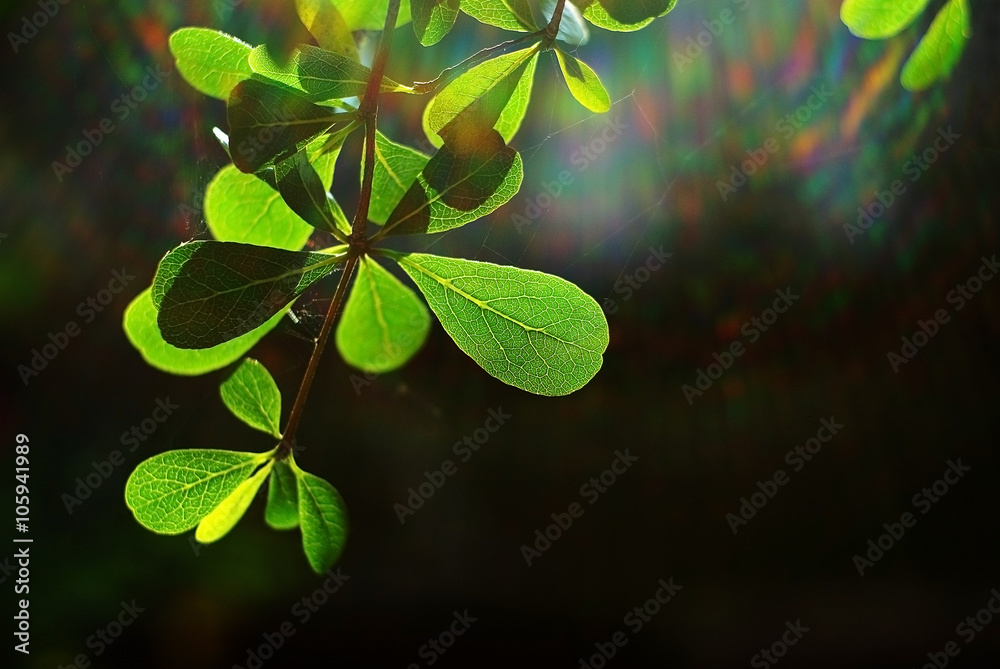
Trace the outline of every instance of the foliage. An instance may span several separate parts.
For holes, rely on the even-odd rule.
[[[214,131],[234,162],[221,168],[206,189],[204,212],[213,239],[184,243],[163,256],[151,285],[128,306],[123,325],[129,339],[151,365],[174,374],[198,375],[235,364],[288,313],[296,299],[327,276],[338,274],[337,288],[283,430],[280,389],[262,363],[246,357],[220,386],[221,401],[241,422],[278,440],[272,450],[262,453],[204,449],[172,450],[142,461],[126,482],[125,501],[140,524],[159,534],[178,534],[194,528],[197,541],[213,542],[230,532],[268,481],[265,522],[276,530],[300,529],[306,559],[317,574],[329,569],[343,552],[348,526],[345,505],[332,484],[299,468],[292,451],[295,434],[323,348],[338,315],[335,344],[346,363],[371,374],[398,369],[416,354],[429,334],[432,312],[458,347],[496,379],[531,393],[554,397],[578,391],[598,373],[609,339],[608,324],[596,302],[571,282],[537,271],[423,253],[402,253],[381,245],[391,236],[440,233],[474,222],[499,208],[517,193],[524,173],[521,157],[509,144],[527,115],[539,57],[552,51],[570,95],[592,113],[608,112],[612,102],[597,73],[577,56],[592,27],[623,32],[638,30],[674,8],[674,0],[296,0],[297,14],[316,41],[281,55],[207,28],[183,28],[170,35],[169,46],[181,75],[199,92],[226,102],[228,132]],[[435,45],[451,31],[459,14],[522,35],[478,52],[427,81],[404,85],[384,76],[394,30],[409,23],[422,46]],[[950,69],[961,47],[936,60],[927,55],[954,41],[967,17],[964,0],[951,0],[903,71],[907,86],[923,86]],[[379,95],[422,95],[430,98],[422,117],[423,130],[436,150],[431,156],[386,136],[378,128]],[[927,0],[895,3],[873,0],[846,0],[842,16],[855,33],[869,38],[893,35],[915,18]],[[360,204],[351,222],[330,192],[345,138],[358,130],[364,134]],[[355,33],[383,29],[372,67],[361,64]],[[396,263],[427,301],[388,270],[382,262]]]

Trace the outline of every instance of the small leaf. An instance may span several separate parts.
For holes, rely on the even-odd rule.
[[[303,44],[295,49],[286,63],[282,64],[275,62],[264,45],[254,48],[249,57],[249,65],[255,73],[293,89],[306,100],[319,103],[363,95],[372,71],[357,61],[337,53],[309,45]],[[384,77],[381,90],[387,92],[412,90]]]
[[[570,92],[587,109],[596,113],[603,113],[608,111],[611,106],[610,98],[598,76],[587,64],[557,48],[555,51],[559,65]]]
[[[272,468],[273,461],[259,469],[251,478],[244,481],[212,511],[200,521],[196,529],[195,538],[198,542],[205,544],[214,542],[225,536],[238,522],[243,516]]]
[[[508,30],[522,32],[532,32],[537,30],[541,27],[535,23],[528,0],[461,0],[461,10],[465,13],[482,23]]]
[[[224,403],[235,416],[249,426],[269,434],[280,439],[281,394],[272,376],[260,362],[248,357],[237,368],[230,377],[220,385],[220,394]]]
[[[227,165],[220,170],[206,188],[204,212],[209,229],[216,240],[224,242],[237,242],[293,250],[301,249],[315,230],[288,207],[279,193],[255,175],[241,172],[233,165]]]
[[[297,152],[291,157],[275,165],[275,176],[279,193],[286,204],[308,224],[318,229],[335,233],[342,232],[350,233],[349,225],[338,207],[336,208],[342,220],[338,221],[331,203],[331,199],[303,149]]]
[[[169,47],[180,73],[189,84],[203,94],[224,100],[228,98],[230,92],[239,82],[250,78],[253,73],[248,63],[251,46],[227,34],[212,29],[187,27],[173,32],[169,39]]]
[[[842,21],[854,35],[867,39],[884,39],[896,35],[913,23],[926,6],[929,0],[844,0],[840,10],[840,16]]]
[[[518,191],[523,179],[523,165],[519,154],[505,144],[499,133],[489,128],[477,136],[463,134],[464,151],[454,150],[451,144],[445,144],[428,162],[389,216],[380,235],[437,233],[465,225],[494,211],[512,198]]]
[[[301,21],[316,40],[320,47],[334,52],[356,61],[360,60],[356,44],[349,26],[337,8],[328,0],[296,0],[296,9]]]
[[[153,303],[151,289],[147,288],[134,298],[124,311],[123,328],[129,341],[137,349],[148,364],[165,372],[181,375],[199,375],[225,367],[243,356],[282,321],[285,312],[279,312],[258,328],[227,342],[206,349],[181,349],[169,344],[163,339],[157,324],[157,310]]]
[[[423,123],[428,139],[436,146],[441,146],[445,139],[440,134],[449,126],[496,128],[508,143],[521,125],[530,94],[531,82],[539,49],[537,44],[532,47],[497,57],[475,66],[449,83],[433,98],[424,110]],[[509,107],[514,107],[515,113],[505,113]]]
[[[901,74],[901,83],[908,91],[921,91],[949,75],[960,58],[971,30],[971,18],[966,0],[950,0],[936,16],[929,29],[905,64]]]
[[[366,30],[379,31],[383,29],[386,19],[389,0],[328,0],[337,8],[352,31]],[[402,0],[396,25],[398,27],[410,21],[410,0]]]
[[[272,528],[278,530],[286,530],[296,528],[299,524],[299,517],[297,483],[295,476],[287,462],[279,460],[275,462],[270,477],[267,504],[265,511],[265,521]],[[289,459],[293,458],[290,453]]]
[[[161,261],[152,288],[153,303],[159,310],[157,322],[165,341],[180,348],[208,348],[237,337],[256,328],[277,313],[285,310],[290,302],[316,281],[339,269],[345,257],[304,251],[297,252],[230,242],[196,241],[181,245],[168,253]]]
[[[258,172],[274,160],[287,157],[303,147],[312,139],[336,126],[347,125],[356,118],[354,113],[315,105],[299,95],[282,87],[251,79],[240,83],[232,89],[228,104],[231,153],[234,163],[241,171],[251,173]]]
[[[431,158],[415,149],[391,141],[377,130],[375,146],[375,164],[373,179],[372,195],[369,212],[369,219],[382,226],[411,185],[412,185]]]
[[[653,21],[656,16],[650,16],[634,21],[623,21],[613,17],[605,7],[606,2],[595,0],[570,0],[581,9],[584,17],[594,25],[607,30],[622,32],[629,32],[639,30]],[[672,10],[676,4],[676,0],[665,0],[666,8],[657,15],[661,16]],[[619,5],[624,4],[625,0],[619,0],[610,4]]]
[[[437,43],[450,32],[457,18],[459,7],[459,0],[411,0],[411,11],[414,32],[420,42],[424,46],[430,46]]]
[[[414,253],[406,254],[382,251],[397,261],[418,286],[446,331],[461,349],[489,373],[504,382],[535,394],[553,396],[566,395],[582,387],[595,375],[602,365],[602,355],[609,342],[608,325],[601,309],[595,301],[576,286],[558,277],[514,267]]]
[[[185,449],[164,452],[141,462],[127,480],[125,491],[126,503],[139,523],[148,529],[161,534],[176,535],[193,528],[246,480],[256,468],[270,457],[270,453],[261,454],[211,449]]]
[[[297,480],[297,489],[299,501],[299,516],[302,535],[303,550],[312,569],[318,574],[322,574],[333,566],[339,558],[347,538],[347,527],[346,508],[337,490],[325,480],[312,474],[302,471],[294,463],[290,463]]]
[[[355,281],[336,330],[336,345],[345,361],[366,372],[381,373],[394,370],[402,366],[421,348],[430,330],[430,315],[423,303],[413,291],[375,261],[362,256]]]

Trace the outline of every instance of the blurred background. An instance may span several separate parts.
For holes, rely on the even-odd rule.
[[[210,130],[225,126],[224,104],[197,94],[174,70],[166,39],[178,26],[210,26],[252,43],[308,41],[291,4],[259,0],[195,3],[70,0],[27,39],[24,20],[40,11],[38,2],[5,2],[2,11],[0,135],[0,370],[0,449],[13,469],[15,434],[26,433],[31,444],[31,655],[5,650],[4,667],[298,667],[326,661],[352,667],[651,667],[797,666],[916,667],[957,649],[956,665],[983,666],[1000,656],[1000,624],[986,608],[1000,582],[996,536],[1000,283],[988,268],[998,250],[996,173],[1000,163],[1000,5],[972,1],[974,35],[952,78],[922,94],[907,93],[898,82],[900,68],[935,12],[888,42],[860,42],[838,21],[839,0],[681,0],[674,11],[636,34],[596,31],[578,54],[599,72],[615,103],[608,115],[594,116],[572,100],[550,54],[540,60],[527,120],[513,144],[526,160],[522,191],[494,215],[441,237],[406,240],[400,247],[511,264],[565,276],[604,304],[612,334],[603,369],[588,386],[567,398],[541,398],[507,387],[480,370],[436,324],[425,348],[402,371],[368,379],[327,350],[300,429],[298,462],[334,483],[350,507],[351,531],[337,591],[327,597],[302,556],[299,534],[267,529],[259,499],[231,535],[211,546],[152,534],[136,523],[122,500],[125,481],[138,461],[171,448],[209,447],[263,451],[272,445],[228,415],[217,394],[227,370],[193,378],[172,377],[146,365],[121,332],[122,310],[150,281],[161,255],[181,242],[208,235],[200,209],[204,187],[227,159]],[[253,349],[279,381],[288,412],[333,286],[329,279],[298,303],[299,324],[289,321]],[[463,17],[441,45],[423,50],[408,27],[398,31],[387,75],[401,82],[430,79],[445,66],[509,36]],[[423,99],[385,99],[383,129],[391,138],[426,148],[419,121]],[[403,524],[394,509],[447,459],[458,471]],[[39,374],[25,377],[17,370],[72,320],[81,330]],[[357,142],[341,158],[333,192],[350,214],[357,201]],[[52,168],[107,117],[115,128],[68,174]],[[523,550],[575,502],[584,513],[528,563]],[[511,416],[464,462],[452,446],[484,427],[491,409]],[[905,364],[889,360],[940,309],[948,318]],[[0,549],[4,617],[12,627],[15,544]],[[121,436],[152,417],[158,401],[177,407],[132,451]],[[818,434],[824,420],[843,425],[808,462],[793,453]],[[66,501],[88,476],[100,483],[77,505]],[[711,367],[735,341],[745,350],[725,369]],[[635,461],[622,473],[601,476],[625,450]],[[680,586],[667,605],[655,602],[660,580]],[[908,511],[915,520],[900,539],[885,534]],[[141,100],[133,92],[150,72],[159,72]],[[797,296],[776,315],[777,290]],[[936,485],[958,461],[968,471]],[[131,279],[108,291],[116,272]]]

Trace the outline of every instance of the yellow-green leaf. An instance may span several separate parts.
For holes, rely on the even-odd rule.
[[[197,541],[205,544],[215,542],[227,534],[240,520],[252,502],[257,492],[270,472],[273,461],[259,469],[251,478],[244,481],[198,524],[195,535]]]

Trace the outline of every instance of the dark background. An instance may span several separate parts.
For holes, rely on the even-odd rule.
[[[260,500],[224,541],[202,548],[188,536],[162,538],[139,527],[123,503],[124,480],[140,460],[171,448],[268,449],[270,442],[232,419],[217,397],[225,370],[197,378],[172,377],[147,366],[120,330],[123,308],[149,283],[160,256],[179,242],[208,234],[196,209],[205,184],[227,160],[210,135],[225,111],[172,74],[73,173],[58,181],[50,166],[155,65],[173,69],[165,38],[183,24],[214,26],[256,44],[275,34],[289,42],[305,40],[290,3],[243,2],[185,9],[168,2],[70,2],[16,54],[6,38],[37,5],[14,2],[2,14],[0,134],[0,338],[0,446],[12,471],[15,434],[31,437],[31,656],[8,652],[14,667],[68,667],[81,652],[97,667],[246,667],[247,654],[288,620],[297,630],[264,666],[429,666],[419,648],[446,630],[456,610],[478,619],[435,665],[576,667],[619,629],[630,639],[607,666],[745,666],[796,620],[810,630],[780,661],[784,667],[918,667],[952,640],[962,649],[953,666],[983,666],[1000,656],[1000,620],[966,643],[955,626],[984,607],[999,584],[996,533],[999,284],[991,280],[958,312],[945,296],[998,252],[996,174],[1000,163],[999,10],[995,2],[973,2],[974,36],[951,80],[914,95],[898,84],[899,69],[934,13],[891,41],[861,43],[838,20],[839,1],[752,1],[745,12],[727,0],[686,2],[642,32],[620,35],[597,32],[580,53],[602,75],[626,130],[582,172],[572,155],[601,133],[605,122],[572,103],[546,55],[539,66],[529,118],[515,143],[527,162],[524,186],[507,207],[457,232],[400,245],[551,272],[575,282],[597,299],[617,302],[603,369],[588,386],[567,398],[540,398],[502,385],[461,353],[438,325],[412,363],[355,391],[351,370],[328,348],[300,429],[300,465],[332,481],[349,505],[352,533],[338,568],[350,579],[304,624],[292,609],[320,585],[302,556],[298,533],[274,533],[263,524]],[[252,351],[275,374],[289,409],[333,285],[329,280],[300,303],[301,325],[285,324]],[[441,46],[421,51],[408,28],[399,32],[388,74],[401,82],[422,79],[505,35],[464,19]],[[457,462],[458,472],[402,526],[392,508],[446,458]],[[722,201],[716,183],[770,136],[781,148],[737,193]],[[737,338],[748,350],[691,406],[681,389]],[[781,467],[791,479],[735,536],[725,518]],[[82,332],[26,386],[16,369],[71,319]],[[574,501],[585,513],[529,568],[519,550]],[[849,241],[842,227],[898,178],[907,190],[864,235]],[[851,559],[909,510],[918,521],[861,577]],[[886,356],[942,307],[952,319],[896,373]],[[683,588],[639,633],[630,633],[622,618],[670,577]],[[385,131],[419,146],[421,100],[387,101]],[[499,406],[512,418],[465,464],[450,449]],[[134,454],[121,446],[120,437],[166,397],[179,407]],[[802,297],[753,345],[739,331],[785,288]],[[832,415],[844,428],[798,473],[783,460]],[[624,449],[640,459],[591,506],[579,491]],[[126,460],[70,514],[62,497],[118,449]],[[672,57],[726,8],[736,17],[693,63],[682,67]],[[123,268],[136,278],[89,324],[75,310]],[[914,183],[903,165],[949,126],[961,137]],[[957,460],[971,469],[924,515],[911,500]],[[565,169],[575,180],[548,210],[517,230],[513,220]],[[133,600],[144,610],[99,657],[86,641]],[[662,245],[673,257],[627,300],[614,287]],[[775,131],[822,84],[834,93],[791,139]],[[353,213],[357,179],[349,150],[341,160],[333,193]],[[8,626],[14,576],[0,572]]]

